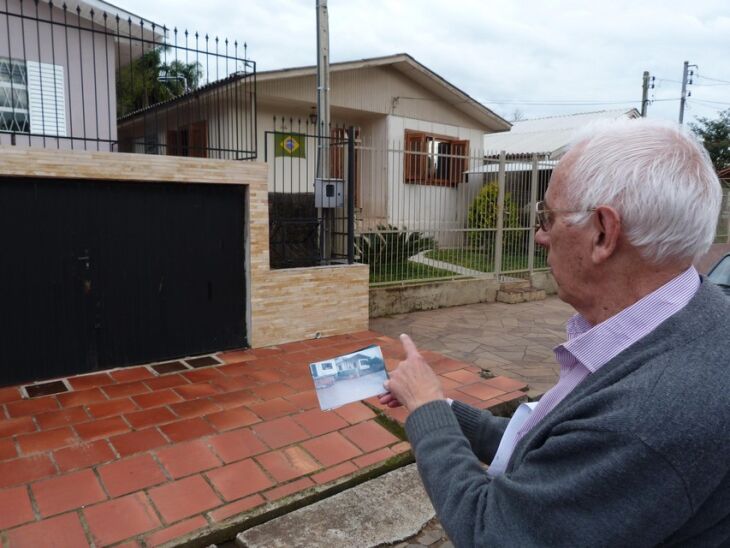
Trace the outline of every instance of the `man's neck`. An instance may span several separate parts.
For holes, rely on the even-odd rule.
[[[612,276],[604,277],[595,289],[593,302],[587,303],[583,310],[577,309],[580,314],[593,325],[597,325],[637,302],[683,273],[691,265],[682,263],[669,266],[653,267],[645,265],[632,271],[624,269]]]

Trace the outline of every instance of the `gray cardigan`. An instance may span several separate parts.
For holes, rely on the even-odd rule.
[[[405,424],[423,482],[445,529],[456,546],[592,546],[730,546],[730,301],[711,283],[703,282],[697,294],[685,308],[587,378],[518,443],[504,475],[489,481],[479,460],[491,462],[508,421],[460,403],[432,402],[414,410]]]

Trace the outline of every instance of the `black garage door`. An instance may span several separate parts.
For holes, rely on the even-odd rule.
[[[0,316],[0,385],[16,383],[245,346],[244,188],[233,185],[123,183],[82,181],[0,179],[0,287],[3,295]]]

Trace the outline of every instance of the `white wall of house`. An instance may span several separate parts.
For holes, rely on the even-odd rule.
[[[464,127],[394,116],[388,116],[387,131],[392,152],[388,156],[388,166],[387,193],[379,198],[387,203],[388,223],[413,230],[425,232],[437,239],[441,245],[448,246],[459,242],[462,237],[462,230],[465,226],[469,205],[482,186],[467,183],[464,176],[464,182],[454,187],[426,185],[405,183],[403,144],[406,130],[418,131],[440,136],[469,141],[470,168],[480,163],[483,156],[480,146],[482,141],[483,131]]]

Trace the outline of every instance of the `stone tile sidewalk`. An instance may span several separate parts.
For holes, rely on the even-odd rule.
[[[542,394],[556,383],[559,371],[552,349],[565,340],[565,324],[575,311],[556,297],[550,297],[546,300],[515,304],[483,303],[436,310],[422,311],[370,320],[370,328],[395,339],[400,333],[408,333],[420,349],[434,351],[477,367],[494,375],[504,376],[527,383],[530,397],[534,398]]]
[[[393,368],[403,356],[398,340],[369,331],[254,350],[220,353],[223,364],[161,374],[147,365],[67,378],[71,391],[60,394],[30,398],[17,387],[0,388],[0,546],[46,546],[51,538],[57,547],[106,546],[153,546],[172,541],[221,542],[252,520],[332,492],[410,458],[409,446],[399,435],[399,429],[388,426],[374,399],[328,412],[319,411],[307,364],[376,343],[382,347],[388,368]],[[427,350],[425,354],[451,395],[482,408],[504,409],[526,399],[526,383],[502,377],[482,379],[480,368]],[[405,421],[404,409],[390,411],[392,418]]]

